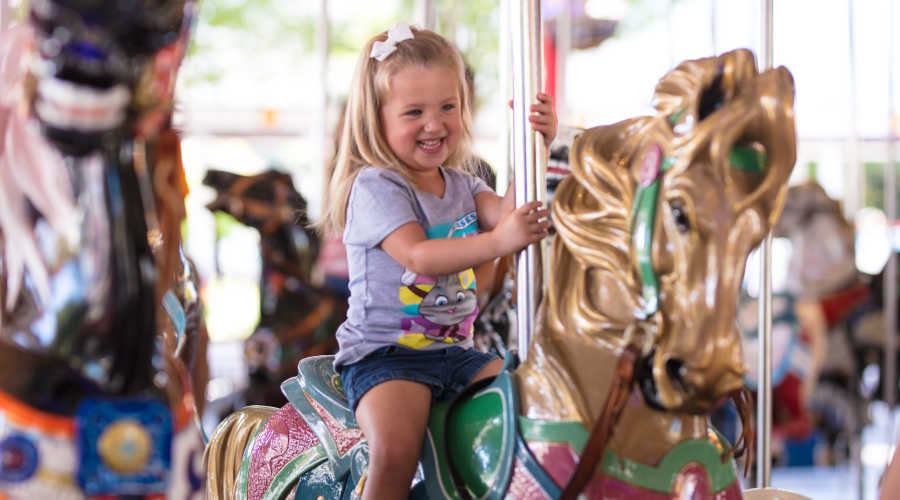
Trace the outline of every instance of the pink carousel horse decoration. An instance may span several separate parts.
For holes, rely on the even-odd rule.
[[[552,247],[550,279],[545,290],[528,359],[519,366],[511,355],[500,376],[432,409],[421,461],[422,473],[411,489],[410,498],[464,498],[573,499],[580,494],[593,499],[741,498],[733,457],[753,441],[735,313],[746,257],[777,221],[796,154],[792,77],[784,67],[758,74],[753,54],[742,49],[720,56],[684,62],[661,79],[655,93],[656,114],[586,130],[574,143],[570,158],[572,173],[556,189],[551,212],[557,232]],[[301,361],[298,375],[281,384],[289,403],[281,408],[247,407],[219,425],[207,448],[208,496],[213,499],[316,498],[355,498],[365,486],[367,448],[327,356]],[[729,396],[735,399],[745,418],[742,440],[735,448],[708,425],[708,413]]]

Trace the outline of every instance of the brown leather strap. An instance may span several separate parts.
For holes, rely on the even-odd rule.
[[[742,429],[741,434],[732,448],[729,453],[723,454],[723,461],[732,458],[739,458],[746,453],[744,468],[744,476],[748,477],[751,466],[754,460],[753,454],[755,447],[756,434],[753,420],[754,408],[753,395],[747,387],[743,387],[730,394],[733,401],[741,421]]]
[[[631,392],[634,373],[634,368],[639,352],[635,346],[627,345],[619,358],[609,394],[602,412],[596,423],[574,472],[560,497],[560,500],[575,500],[578,495],[590,481],[597,464],[603,456],[614,426],[622,412]]]

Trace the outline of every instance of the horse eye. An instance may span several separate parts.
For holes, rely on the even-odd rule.
[[[448,301],[447,297],[442,295],[443,296],[438,296],[435,301],[435,305],[438,306],[442,306],[447,305]]]
[[[465,294],[461,291],[460,290],[457,294],[456,298],[457,302],[461,302],[465,300]]]
[[[670,205],[672,215],[676,224],[677,229],[682,233],[689,231],[691,227],[689,219],[680,202],[672,202]]]

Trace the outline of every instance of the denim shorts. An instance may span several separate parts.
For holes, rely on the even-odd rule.
[[[417,350],[400,346],[388,346],[377,349],[358,362],[339,367],[339,373],[343,387],[353,411],[364,394],[377,385],[390,380],[405,380],[420,383],[429,387],[432,395],[432,402],[447,400],[464,390],[480,370],[489,363],[498,358],[494,355],[481,352],[473,348],[466,349],[455,346],[437,350]]]

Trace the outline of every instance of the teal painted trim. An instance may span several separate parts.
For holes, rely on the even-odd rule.
[[[241,466],[237,477],[235,480],[235,500],[247,500],[248,490],[249,468],[251,457],[251,451],[258,435],[265,426],[269,419],[264,422],[261,422],[258,426],[252,437],[248,442],[242,455]]]
[[[497,377],[493,383],[481,393],[495,392],[500,394],[502,403],[501,410],[503,425],[500,459],[497,476],[485,498],[489,500],[499,500],[505,498],[510,482],[513,469],[517,434],[516,417],[519,413],[519,404],[517,390],[513,373],[509,371],[503,371]]]
[[[519,364],[519,360],[516,352],[510,350],[504,355],[503,364],[501,369],[501,373],[506,372],[511,372],[515,370]]]
[[[298,378],[302,390],[308,394],[345,428],[350,429],[359,429],[353,411],[351,410],[338,374],[334,371],[334,355],[324,355],[304,358],[298,364]]]
[[[584,448],[589,438],[588,432],[580,422],[574,421],[552,422],[548,421],[532,420],[520,415],[518,418],[519,427],[521,435],[525,440],[529,440],[564,443],[568,444],[576,453],[580,454]]]
[[[602,466],[606,475],[643,488],[663,493],[671,492],[676,478],[680,470],[690,463],[697,463],[705,469],[709,477],[712,492],[717,493],[734,483],[737,479],[732,460],[723,462],[718,448],[707,440],[694,439],[681,442],[666,455],[658,466],[647,466],[619,456],[610,450],[606,451]]]
[[[423,446],[423,450],[421,460],[425,477],[423,487],[427,493],[426,498],[432,499],[459,500],[460,497],[448,466],[448,453],[446,447],[446,432],[447,414],[449,410],[449,403],[443,402],[432,406]]]
[[[178,298],[173,290],[169,289],[163,294],[162,303],[163,308],[170,318],[174,327],[176,335],[176,345],[179,343],[184,334],[186,327],[186,314]]]
[[[760,173],[765,171],[767,160],[767,156],[765,153],[746,146],[734,145],[729,154],[730,165],[735,168],[744,171],[756,173]]]
[[[327,457],[321,445],[317,445],[314,447],[310,448],[303,452],[293,459],[280,470],[272,480],[263,497],[262,500],[280,500],[286,497],[290,490],[299,479],[299,477],[327,459]]]
[[[661,162],[660,169],[660,173],[664,173],[676,164],[678,158],[674,157],[664,156]]]
[[[562,490],[542,467],[535,457],[531,453],[522,437],[520,435],[516,441],[516,456],[527,470],[538,483],[540,487],[544,490],[548,497],[553,499],[557,498],[561,495]]]
[[[660,181],[658,177],[648,186],[638,188],[635,200],[635,209],[632,232],[632,241],[636,249],[636,255],[642,280],[643,312],[646,318],[658,311],[659,287],[657,277],[652,265],[652,242],[655,220],[657,201],[660,188]]]
[[[325,424],[305,396],[297,376],[282,382],[281,388],[283,393],[294,408],[308,424],[318,439],[326,454],[333,465],[335,477],[339,479],[343,478],[349,470],[350,460],[343,460],[339,453],[334,439]]]
[[[660,161],[659,170],[655,180],[647,186],[639,185],[637,188],[631,214],[631,229],[632,243],[636,248],[637,259],[642,280],[643,312],[645,318],[650,316],[658,310],[659,304],[659,288],[658,279],[652,264],[652,241],[655,223],[655,218],[659,195],[662,174],[676,164],[677,159],[673,157],[663,156]]]
[[[280,387],[282,392],[295,409],[299,412],[298,404],[301,404],[307,401],[298,377],[292,377],[282,382]]]
[[[687,107],[683,108],[672,115],[668,119],[670,126],[674,126],[681,118],[687,110]]]

